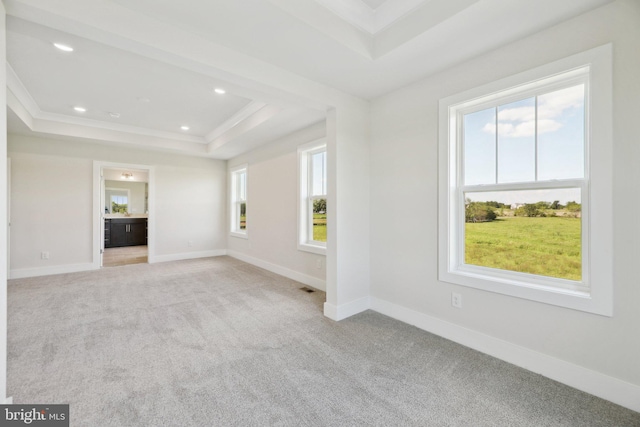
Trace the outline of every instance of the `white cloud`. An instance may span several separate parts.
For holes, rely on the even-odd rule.
[[[524,107],[520,107],[504,109],[499,111],[498,116],[498,121],[530,121],[535,119],[535,108],[532,106],[528,106]]]
[[[544,119],[554,119],[562,115],[564,111],[570,108],[582,108],[584,101],[584,85],[580,85],[543,95],[538,97],[538,117]]]
[[[564,125],[559,120],[566,111],[572,109],[582,108],[584,103],[584,85],[580,85],[538,96],[538,134],[554,132],[560,129]],[[500,136],[517,138],[534,136],[536,130],[535,123],[535,108],[531,106],[517,107],[504,109],[498,112],[498,132]],[[484,132],[495,134],[496,128],[495,123],[487,123],[483,128]]]
[[[541,134],[548,133],[556,131],[562,127],[562,125],[560,122],[553,120],[546,119],[540,120],[539,118],[538,123],[538,134]]]

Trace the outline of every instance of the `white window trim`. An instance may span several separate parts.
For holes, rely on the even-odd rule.
[[[612,92],[612,46],[608,44],[507,78],[442,99],[439,104],[439,279],[446,282],[607,316],[613,316],[613,224],[612,191],[613,187]],[[585,186],[582,190],[583,198],[583,248],[588,249],[583,255],[583,279],[581,285],[571,281],[470,265],[460,262],[463,243],[461,215],[459,211],[461,181],[456,133],[458,132],[459,112],[483,108],[479,100],[494,94],[501,99],[510,92],[521,94],[554,76],[574,70],[577,78],[584,67],[589,67],[586,125],[587,150],[585,154],[585,180],[558,180],[545,183],[550,188]],[[491,191],[490,185],[464,187],[467,191],[472,188]],[[526,189],[527,184],[518,184],[513,189]]]
[[[243,231],[238,227],[239,215],[240,215],[239,206],[240,200],[238,200],[237,183],[237,175],[241,172],[245,172],[245,199],[241,201],[244,202],[248,212],[248,164],[242,164],[229,169],[230,195],[230,236],[241,238],[248,239],[248,214],[247,216],[246,227]]]
[[[326,255],[326,242],[318,242],[311,239],[311,234],[312,215],[311,200],[314,198],[309,196],[310,192],[309,162],[312,154],[322,151],[326,151],[326,142],[323,138],[303,145],[298,147],[298,246],[298,250],[309,252],[321,255]]]

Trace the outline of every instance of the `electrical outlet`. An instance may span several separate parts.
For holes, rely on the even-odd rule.
[[[43,251],[41,254],[41,259],[44,260],[48,260],[50,256],[49,252],[47,251]]]
[[[316,267],[317,269],[321,269],[323,265],[322,259],[317,259],[316,263]]]
[[[452,291],[451,298],[451,302],[452,306],[458,308],[462,308],[462,298],[461,294],[453,292]]]
[[[188,247],[192,247],[193,246],[193,242],[194,241],[190,240],[188,242]]]

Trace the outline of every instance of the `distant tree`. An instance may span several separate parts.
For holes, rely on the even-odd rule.
[[[557,200],[556,200],[550,205],[550,209],[558,210],[559,209],[563,209],[564,206],[560,204],[561,203]]]
[[[524,216],[528,217],[532,217],[541,216],[541,212],[539,209],[538,204],[525,204],[522,208],[524,212]]]
[[[465,222],[484,222],[496,220],[497,216],[492,207],[482,202],[471,202],[468,198],[465,208]]]
[[[581,212],[581,204],[574,201],[569,201],[571,202],[567,202],[566,209],[570,212]]]
[[[317,214],[322,213],[326,213],[326,199],[315,199],[313,203],[313,212]]]
[[[488,201],[483,203],[485,204],[485,205],[490,207],[498,209],[501,208],[509,207],[510,206],[503,203],[495,201]]]

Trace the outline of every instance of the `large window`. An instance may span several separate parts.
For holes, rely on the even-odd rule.
[[[611,264],[611,116],[610,70],[610,47],[602,47],[441,101],[440,214],[440,280],[602,314],[611,314],[612,277]]]
[[[299,249],[321,254],[325,253],[326,249],[327,229],[327,155],[324,141],[305,145],[299,149],[299,178],[300,186],[299,209]]]
[[[231,234],[238,237],[247,237],[247,165],[242,165],[231,170],[231,211],[230,215],[231,219]]]

